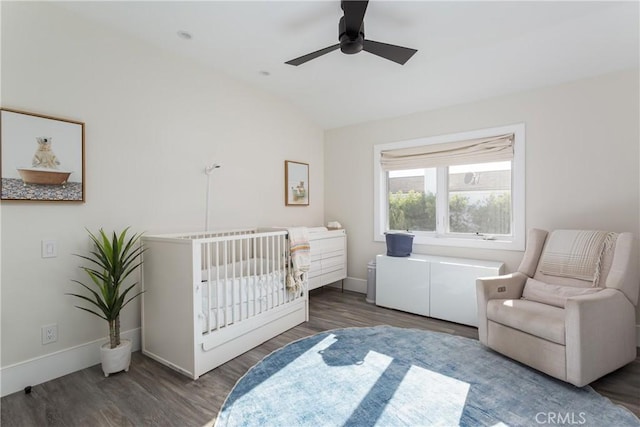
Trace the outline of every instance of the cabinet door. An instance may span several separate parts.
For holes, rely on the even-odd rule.
[[[477,313],[476,286],[475,282],[478,277],[493,275],[493,270],[471,265],[457,265],[453,263],[440,263],[436,262],[431,265],[430,312],[432,317],[477,327]]]
[[[392,308],[412,313],[429,316],[429,272],[430,264],[424,260],[408,258],[401,258],[378,255],[376,265],[376,305]]]

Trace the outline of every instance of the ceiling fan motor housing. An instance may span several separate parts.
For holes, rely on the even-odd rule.
[[[338,34],[339,43],[327,47],[285,62],[290,65],[298,66],[326,54],[334,51],[340,48],[341,52],[347,54],[355,54],[363,50],[380,57],[394,62],[403,66],[418,50],[413,49],[370,40],[365,41],[364,24],[364,18],[369,0],[342,0],[341,5],[344,15],[339,19]]]
[[[363,49],[364,43],[364,24],[363,22],[357,34],[349,34],[346,29],[345,19],[344,16],[340,18],[339,25],[339,34],[340,48],[343,53],[348,54],[354,54],[359,52]]]

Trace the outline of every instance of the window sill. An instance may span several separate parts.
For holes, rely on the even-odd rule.
[[[442,237],[419,235],[415,235],[413,242],[414,245],[420,245],[441,246],[499,250],[524,251],[526,242],[515,239],[511,240],[505,240],[495,239],[491,240],[478,238]],[[377,235],[374,240],[378,242],[386,242],[385,235]]]

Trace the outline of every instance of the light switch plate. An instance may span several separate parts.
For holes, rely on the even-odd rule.
[[[42,258],[52,258],[58,256],[58,245],[57,240],[51,239],[45,239],[47,240],[42,240],[41,245],[41,254]]]

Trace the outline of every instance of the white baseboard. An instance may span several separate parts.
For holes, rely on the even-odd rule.
[[[31,359],[1,368],[0,373],[0,391],[2,397],[22,390],[28,386],[34,386],[89,367],[100,363],[100,346],[109,340],[105,337],[94,341]],[[140,350],[140,328],[121,332],[121,337],[132,341],[132,351]]]
[[[356,278],[350,277],[344,278],[344,289],[347,290],[361,293],[366,294],[367,292],[367,280]],[[340,281],[327,285],[332,287],[339,288],[342,286],[341,281]]]

